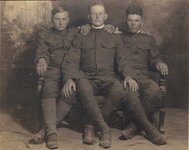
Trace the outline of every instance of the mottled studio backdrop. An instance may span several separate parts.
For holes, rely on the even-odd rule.
[[[35,71],[33,60],[35,55],[35,37],[37,32],[48,26],[51,26],[51,11],[54,5],[65,5],[70,11],[70,26],[77,26],[87,23],[87,6],[90,0],[64,0],[60,1],[0,1],[1,7],[1,36],[0,67],[0,101],[1,111],[4,113],[8,112],[14,117],[17,122],[22,124],[30,130],[32,131],[37,128],[38,124],[36,124],[40,119],[40,106],[39,100],[36,94],[37,78]],[[140,4],[144,9],[144,18],[145,22],[144,26],[144,30],[151,30],[157,40],[162,55],[169,68],[169,76],[167,80],[167,87],[168,91],[166,101],[167,107],[188,108],[188,82],[187,59],[187,38],[189,17],[188,4],[188,0],[160,0],[162,1],[154,0],[105,0],[109,16],[108,23],[110,23],[121,28],[124,26],[125,10],[128,5],[134,3]]]

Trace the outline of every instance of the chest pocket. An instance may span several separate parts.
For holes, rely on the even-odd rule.
[[[111,49],[116,47],[114,42],[108,41],[102,41],[101,46],[104,48]]]
[[[111,64],[112,63],[111,60],[113,60],[115,56],[115,48],[116,46],[114,45],[116,44],[110,41],[108,42],[102,41],[101,44],[101,55],[102,53],[101,57],[105,56],[104,57],[103,59],[109,58],[109,61],[108,59],[104,62],[107,62],[107,64]]]
[[[55,45],[61,42],[62,42],[62,40],[60,36],[56,36],[54,35],[52,36],[52,35],[45,38],[47,39],[45,39],[47,44],[50,45]]]
[[[135,55],[140,54],[147,54],[148,52],[148,47],[143,45],[136,45],[136,47],[133,52],[133,54],[137,54]]]
[[[63,42],[60,38],[56,37],[48,37],[50,38],[46,38],[46,44],[48,45],[49,49],[49,51],[54,51],[55,49],[62,48],[64,44],[63,43]]]
[[[95,48],[95,40],[92,39],[87,37],[83,37],[83,39],[81,41],[81,49],[84,50],[89,50]]]

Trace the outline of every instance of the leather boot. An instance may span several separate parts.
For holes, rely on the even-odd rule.
[[[86,144],[91,145],[95,144],[95,140],[94,127],[95,126],[89,124],[85,126],[84,132],[83,143]]]
[[[149,141],[156,145],[163,145],[167,143],[166,140],[161,134],[158,130],[148,119],[146,114],[140,101],[138,97],[129,96],[128,96],[126,101],[125,99],[126,104],[125,102],[124,107],[127,107],[131,112],[133,117],[137,124],[139,124],[146,133]]]
[[[44,122],[45,127],[46,131],[46,146],[50,149],[54,149],[58,148],[57,141],[57,137],[56,120],[56,99],[54,98],[48,98],[46,99],[42,99],[42,107]]]
[[[111,132],[109,127],[104,120],[104,119],[100,111],[99,111],[96,116],[94,120],[95,123],[100,130],[101,131],[101,135],[99,145],[100,146],[104,148],[110,148],[111,146]]]
[[[92,120],[95,125],[97,125],[97,126],[101,133],[101,138],[99,143],[99,147],[100,146],[104,148],[110,148],[111,146],[111,132],[109,127],[104,120],[103,116],[102,115],[101,111],[97,103],[93,103],[91,106],[91,104],[86,107],[85,107],[89,115],[93,120]]]
[[[29,140],[30,145],[31,144],[36,144],[34,145],[39,144],[40,144],[44,142],[45,141],[45,137],[46,133],[45,135],[46,131],[45,133],[45,127],[43,126],[37,133],[33,135],[32,139]]]
[[[57,149],[58,148],[57,139],[57,134],[53,133],[51,135],[50,133],[47,137],[46,144],[47,148],[52,149]]]
[[[133,137],[139,133],[139,131],[137,127],[134,123],[130,122],[132,123],[129,123],[127,127],[121,132],[123,137],[125,137],[122,139],[129,140],[127,139],[132,139]]]
[[[42,107],[44,122],[45,127],[46,131],[47,136],[48,135],[53,133],[57,134],[56,123],[56,99],[54,98],[45,98],[47,99],[42,99]]]

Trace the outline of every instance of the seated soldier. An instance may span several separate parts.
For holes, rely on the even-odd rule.
[[[73,89],[77,88],[78,95],[87,114],[91,120],[93,125],[95,125],[99,130],[101,134],[99,145],[104,148],[108,148],[111,147],[111,132],[109,127],[104,120],[104,116],[109,116],[110,113],[115,110],[117,105],[119,101],[125,94],[123,87],[119,80],[114,68],[116,64],[121,68],[122,61],[126,60],[122,57],[123,48],[123,44],[119,36],[119,35],[109,33],[104,30],[104,24],[108,16],[106,12],[104,4],[101,2],[93,2],[89,7],[89,17],[91,25],[91,30],[87,35],[83,35],[79,34],[74,38],[73,43],[63,63],[63,79],[65,80],[65,84],[63,89],[63,93],[68,96],[70,96],[70,91],[73,87]],[[99,107],[96,98],[94,97],[96,94],[100,94],[106,97],[102,106],[102,113]],[[122,73],[122,70],[119,71]]]
[[[127,32],[123,33],[122,36],[123,41],[127,50],[126,54],[128,59],[127,61],[129,65],[129,69],[127,75],[136,80],[138,84],[137,86],[131,84],[130,89],[132,92],[136,92],[140,95],[136,97],[143,105],[145,112],[150,120],[152,119],[152,116],[155,110],[156,112],[159,107],[160,107],[161,95],[160,89],[158,84],[153,81],[149,76],[149,68],[152,67],[160,71],[161,75],[167,75],[168,73],[168,68],[166,64],[162,62],[161,57],[160,59],[159,53],[154,37],[140,33],[140,29],[142,24],[143,10],[139,7],[134,5],[129,7],[128,7],[126,11],[126,21],[128,29]],[[140,127],[133,123],[130,123],[122,133],[123,136],[127,139],[129,139],[133,137],[137,132]],[[160,142],[154,141],[154,143],[159,145],[167,143],[163,139],[162,142]],[[146,121],[145,120],[141,114],[141,119],[143,118],[142,122]],[[133,109],[128,107],[127,105],[128,110]],[[138,91],[137,91],[138,86],[140,87]],[[129,107],[135,107],[133,106],[135,105],[131,106]],[[126,86],[126,83],[123,84]]]
[[[35,135],[33,140],[37,143],[43,142],[46,136],[47,148],[54,149],[58,147],[57,142],[57,132],[56,125],[61,121],[62,121],[70,109],[75,100],[74,96],[68,98],[61,94],[60,90],[62,86],[61,65],[64,58],[71,44],[72,39],[78,31],[78,29],[71,29],[67,27],[69,20],[69,13],[61,7],[57,7],[52,10],[52,19],[53,27],[39,34],[38,41],[38,46],[36,52],[36,64],[37,62],[36,68],[38,75],[44,77],[44,84],[42,90],[42,101],[41,99],[43,117],[44,121],[44,125],[40,131]],[[59,98],[57,105],[55,100]]]

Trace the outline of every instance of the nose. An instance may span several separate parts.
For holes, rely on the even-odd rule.
[[[131,24],[133,27],[135,24],[133,20]]]
[[[59,24],[62,25],[63,24],[63,20],[59,20]]]
[[[97,13],[96,15],[96,19],[99,19],[99,15]]]

